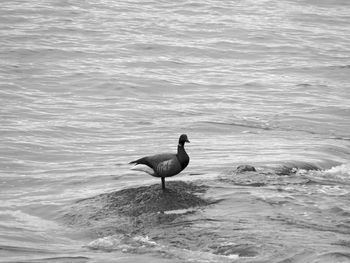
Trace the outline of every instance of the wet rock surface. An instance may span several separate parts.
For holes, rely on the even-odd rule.
[[[187,209],[193,207],[208,205],[209,202],[197,196],[196,193],[202,193],[206,190],[206,186],[198,186],[194,184],[189,184],[179,181],[167,183],[168,187],[164,192],[160,187],[160,185],[154,185],[128,189],[123,190],[104,195],[106,201],[106,209],[115,211],[127,216],[139,216],[143,214],[149,214],[162,212],[172,210]]]
[[[169,223],[186,214],[194,213],[196,208],[206,206],[215,202],[199,197],[207,190],[207,186],[193,184],[180,181],[167,182],[167,189],[162,191],[160,184],[131,188],[109,193],[102,194],[97,196],[77,201],[68,208],[68,212],[64,214],[63,219],[65,223],[74,227],[87,227],[96,232],[98,236],[102,236],[119,233],[138,234],[145,234],[149,233],[151,228],[157,226]],[[177,210],[182,210],[185,212],[176,213]]]

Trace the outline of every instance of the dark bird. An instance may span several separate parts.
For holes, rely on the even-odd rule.
[[[161,179],[163,192],[165,189],[165,177],[170,177],[175,175],[179,173],[186,168],[189,163],[190,159],[184,148],[185,142],[190,142],[186,134],[182,134],[179,138],[177,150],[177,154],[166,153],[149,156],[147,156],[131,162],[128,164],[133,164],[137,165],[141,164],[147,166],[146,169],[141,169],[133,168],[136,170],[140,170],[145,172],[155,177],[160,177]]]

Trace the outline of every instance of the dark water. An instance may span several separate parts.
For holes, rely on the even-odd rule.
[[[2,1],[0,12],[0,262],[300,262],[350,262],[350,208],[350,134],[350,28],[349,3],[345,1],[298,1],[248,0],[225,2],[211,0],[199,2],[183,1],[45,1]],[[191,182],[203,190],[191,193],[209,203],[193,208],[178,209],[151,214],[120,216],[109,197],[124,189],[152,189],[150,200],[157,195],[158,179],[130,170],[129,161],[145,155],[176,150],[177,138],[182,133],[187,133],[191,142],[186,148],[191,160],[186,170],[170,181],[187,182],[179,188],[175,182],[172,189],[185,191]],[[257,172],[236,173],[235,168],[243,163],[256,166]]]

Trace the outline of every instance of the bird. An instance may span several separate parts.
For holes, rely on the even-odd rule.
[[[135,164],[134,170],[140,170],[145,172],[155,177],[160,177],[162,185],[162,190],[165,191],[165,177],[171,177],[178,174],[182,171],[188,166],[190,158],[186,152],[184,147],[186,142],[190,144],[190,142],[186,134],[183,134],[179,137],[177,149],[177,154],[165,153],[148,156],[143,157],[134,161],[132,161],[128,164]],[[138,165],[143,165],[143,168],[139,169],[135,168]]]

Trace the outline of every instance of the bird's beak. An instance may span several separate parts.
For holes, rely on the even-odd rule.
[[[186,138],[186,142],[190,143],[191,142],[187,139]]]

